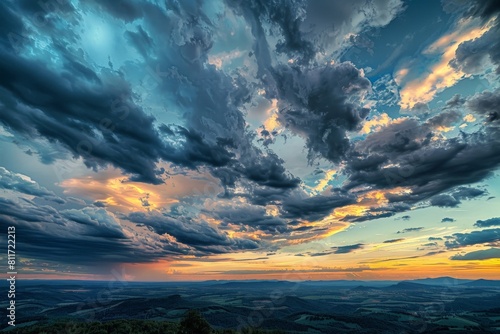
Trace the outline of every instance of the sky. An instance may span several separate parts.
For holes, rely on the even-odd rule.
[[[23,279],[112,279],[118,275],[129,281],[169,281],[242,279],[325,280],[333,279],[396,280],[441,276],[500,279],[500,41],[500,3],[495,0],[412,0],[281,0],[95,1],[49,0],[45,1],[1,1],[0,5],[0,235],[5,245],[8,226],[16,228],[17,270]],[[6,267],[6,253],[1,253],[1,267]]]

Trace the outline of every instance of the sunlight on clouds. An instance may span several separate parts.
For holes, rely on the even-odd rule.
[[[279,207],[276,205],[266,205],[266,214],[272,216],[277,217],[281,216],[280,215]]]
[[[332,169],[327,171],[326,172],[324,178],[320,180],[319,180],[318,184],[312,189],[316,192],[320,192],[323,191],[327,187],[329,183],[334,177],[337,173],[337,170]]]
[[[278,100],[276,99],[272,99],[271,101],[271,105],[266,111],[266,115],[268,115],[267,119],[264,122],[264,126],[266,130],[271,131],[275,130],[281,127],[281,125],[278,119],[278,108],[277,110]]]
[[[361,132],[363,134],[367,134],[373,131],[377,131],[391,123],[392,119],[385,113],[380,114],[382,115],[377,115],[372,118],[364,123]]]
[[[471,114],[466,114],[468,115],[464,116],[463,120],[466,122],[470,123],[476,121],[476,118]]]
[[[439,61],[429,69],[425,76],[414,80],[404,84],[400,92],[401,99],[400,104],[401,108],[406,109],[410,109],[417,103],[425,103],[431,101],[437,93],[453,85],[466,76],[462,71],[454,69],[449,62],[455,57],[455,53],[461,43],[475,39],[480,37],[487,32],[491,27],[491,22],[481,27],[472,26],[476,22],[461,20],[458,25],[458,29],[450,34],[443,36],[427,48],[423,53],[425,55],[434,55],[439,57]],[[404,69],[399,71],[396,76],[398,84],[405,77],[408,72]]]
[[[338,219],[343,219],[347,217],[360,217],[364,215],[368,210],[372,208],[376,208],[380,206],[388,204],[388,200],[386,197],[387,194],[398,194],[407,193],[411,190],[401,187],[398,187],[393,189],[387,190],[377,190],[369,191],[364,194],[360,195],[358,199],[356,204],[349,205],[335,209],[334,212],[334,216]]]
[[[462,129],[468,126],[468,123],[472,123],[476,121],[476,118],[471,114],[467,114],[467,115],[463,117],[463,120],[465,122],[458,127]]]
[[[395,73],[394,78],[395,81],[399,86],[401,83],[408,74],[409,73],[409,69],[407,68],[402,68]]]
[[[434,130],[438,132],[446,132],[444,133],[452,131],[455,127],[453,126],[448,126],[450,127],[440,125],[434,128]]]
[[[300,245],[312,241],[321,240],[346,230],[349,228],[350,224],[346,222],[341,222],[335,215],[331,214],[319,221],[313,222],[305,222],[300,226],[305,226],[317,228],[317,230],[314,230],[309,233],[296,233],[292,232],[289,238],[283,241],[283,245]]]
[[[98,176],[88,176],[72,178],[62,181],[60,185],[65,188],[64,193],[68,195],[78,195],[95,201],[99,201],[115,209],[125,211],[160,209],[179,202],[179,198],[185,196],[203,192],[205,185],[210,181],[195,178],[184,175],[175,175],[168,179],[165,184],[157,185],[143,183],[126,181],[119,171],[115,169],[109,169],[98,174]]]
[[[84,195],[97,201],[102,202],[109,206],[119,208],[125,210],[143,210],[147,208],[156,209],[179,201],[173,198],[165,198],[160,195],[156,187],[141,183],[128,182],[122,183],[123,177],[117,177],[104,180],[97,180],[89,178],[74,178],[66,180],[61,183],[62,187],[66,188],[65,193],[71,195],[75,194]],[[147,203],[140,200],[147,200],[149,206],[143,205]]]

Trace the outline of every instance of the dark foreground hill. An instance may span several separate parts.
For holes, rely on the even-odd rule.
[[[182,334],[235,334],[236,330],[230,330],[226,329],[222,330],[209,329],[206,333],[191,330],[183,328],[180,324],[162,321],[138,320],[128,320],[124,319],[104,323],[94,322],[87,323],[85,322],[61,321],[49,324],[42,324],[23,327],[7,331],[8,333],[15,334]],[[246,328],[241,330],[241,333],[264,334],[285,334],[281,331],[269,331],[258,329]]]

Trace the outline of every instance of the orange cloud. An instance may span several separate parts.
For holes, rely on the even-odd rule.
[[[154,185],[143,183],[126,181],[119,171],[115,169],[109,169],[96,175],[72,178],[63,181],[60,185],[65,188],[64,194],[78,196],[95,201],[100,201],[113,208],[120,211],[131,211],[153,209],[160,209],[179,202],[179,198],[186,196],[200,194],[206,194],[207,191],[216,191],[218,187],[218,183],[210,176],[201,175],[197,178],[187,175],[175,175],[168,179],[164,184],[158,185]]]
[[[323,191],[327,187],[329,182],[332,180],[337,173],[337,171],[333,169],[326,171],[324,178],[320,180],[319,180],[318,184],[312,189],[316,192],[319,192]]]
[[[359,217],[364,215],[370,208],[375,208],[384,205],[388,203],[386,196],[388,194],[399,194],[404,193],[409,191],[407,188],[398,187],[393,189],[387,190],[377,190],[369,191],[364,194],[359,196],[356,204],[354,204],[338,208],[334,210],[334,216],[338,219],[342,219],[349,216]]]
[[[491,22],[481,27],[473,26],[475,22],[461,20],[458,25],[457,30],[447,35],[443,36],[425,50],[424,54],[440,56],[439,61],[433,66],[429,70],[425,76],[409,82],[400,90],[400,106],[404,109],[410,109],[417,103],[425,103],[431,101],[437,93],[453,85],[466,76],[463,72],[454,68],[450,65],[450,61],[455,57],[455,52],[461,43],[481,37],[484,34],[491,28]],[[404,71],[396,75],[399,81],[406,76],[407,72]]]
[[[266,115],[267,113],[268,117],[264,122],[264,126],[266,130],[271,131],[275,130],[281,127],[281,125],[278,119],[278,111],[277,107],[278,101],[277,99],[272,99],[271,101],[271,105],[266,111]]]
[[[366,134],[367,134],[373,131],[377,131],[391,123],[391,118],[385,113],[383,113],[383,114],[375,116],[371,119],[367,121],[364,123],[362,128],[361,133]]]

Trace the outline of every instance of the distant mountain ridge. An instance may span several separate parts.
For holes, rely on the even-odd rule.
[[[441,285],[447,286],[458,285],[473,282],[473,280],[465,279],[460,279],[447,276],[445,277],[432,278],[418,279],[410,280],[410,282],[429,285],[438,285],[443,286]]]
[[[462,279],[446,276],[447,277],[427,278],[408,280],[316,280],[298,281],[276,280],[220,280],[198,281],[181,281],[149,282],[129,281],[131,282],[116,282],[110,281],[116,286],[121,286],[128,285],[129,287],[148,286],[208,286],[216,288],[236,288],[289,287],[300,285],[305,286],[349,288],[364,287],[387,287],[397,285],[401,283],[410,283],[422,285],[433,286],[490,287],[500,287],[500,280],[476,279],[478,280]],[[19,284],[28,286],[35,285],[60,286],[66,288],[70,287],[74,288],[111,283],[107,281],[77,280],[18,280]]]

